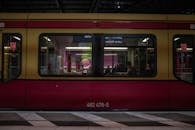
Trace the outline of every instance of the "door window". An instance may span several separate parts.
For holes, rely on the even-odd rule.
[[[14,79],[16,79],[19,75],[21,71],[21,52],[22,36],[20,34],[14,33],[4,33],[3,36],[3,40],[2,59],[2,77],[3,81],[8,81]]]
[[[178,79],[192,83],[194,82],[194,76],[193,71],[194,71],[193,67],[194,57],[194,36],[192,35],[177,35],[173,38],[174,50],[174,73],[175,75]]]

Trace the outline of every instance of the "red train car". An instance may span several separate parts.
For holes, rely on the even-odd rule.
[[[0,108],[35,109],[86,110],[188,110],[195,109],[195,29],[195,15],[169,15],[147,14],[81,14],[72,13],[62,14],[48,13],[44,14],[34,13],[0,13],[0,39],[1,43],[0,62],[1,79],[0,86]]]

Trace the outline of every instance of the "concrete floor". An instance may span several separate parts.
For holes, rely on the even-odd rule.
[[[98,112],[90,111],[91,112],[83,111],[0,111],[0,130],[58,130],[195,130],[195,111],[113,111],[115,112],[105,111]]]

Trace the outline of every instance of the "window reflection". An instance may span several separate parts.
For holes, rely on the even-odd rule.
[[[193,72],[192,68],[193,60],[193,36],[191,35],[178,35],[173,38],[174,45],[174,50],[175,54],[174,52],[175,60],[175,65],[174,69],[175,75],[176,77],[181,79],[182,80],[193,83]]]
[[[21,54],[22,42],[22,38],[21,34],[15,33],[4,33],[3,36],[3,68],[3,81],[8,81],[14,79],[15,79],[20,75],[21,71]]]
[[[40,38],[40,74],[43,75],[79,75],[89,75],[91,74],[92,60],[92,36],[90,35],[42,35]]]
[[[156,75],[156,57],[155,38],[153,35],[129,34],[108,34],[104,35],[78,34],[43,34],[40,36],[39,59],[39,71],[41,75],[45,76],[49,75],[50,76],[122,76],[139,77],[148,76],[150,77]],[[93,54],[91,53],[93,49]],[[93,61],[91,60],[93,56]]]
[[[155,49],[154,45],[155,45],[154,41],[154,37],[151,35],[106,35],[108,36],[104,36],[104,75],[107,76],[130,76],[134,77],[139,76],[153,76],[156,72],[156,58]]]

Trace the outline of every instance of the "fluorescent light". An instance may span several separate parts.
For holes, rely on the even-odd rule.
[[[42,50],[47,49],[47,47],[41,47]]]
[[[4,46],[5,51],[6,50],[10,49],[10,46]]]
[[[141,41],[143,42],[147,42],[149,40],[148,36],[147,38],[145,38]]]
[[[105,50],[127,50],[129,48],[127,47],[104,47]]]
[[[90,47],[65,47],[65,49],[70,50],[90,50],[92,48]]]
[[[45,36],[43,38],[49,42],[51,42],[51,39]]]
[[[154,50],[154,48],[147,48],[147,50]]]
[[[18,36],[13,36],[13,38],[20,41],[22,39],[18,37],[16,37]]]
[[[181,38],[178,37],[174,38],[174,41],[176,41],[180,39]]]
[[[193,48],[186,48],[187,51],[193,51]],[[183,49],[181,48],[177,48],[177,50],[181,51]]]
[[[90,35],[84,35],[84,38],[89,39],[93,37]]]

